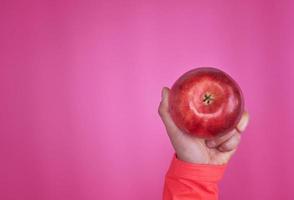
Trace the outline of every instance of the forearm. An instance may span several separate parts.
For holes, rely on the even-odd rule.
[[[185,162],[180,160],[174,154],[171,164],[167,173],[165,177],[165,181],[163,195],[163,200],[214,200],[218,199],[218,183],[221,179],[225,170],[226,165],[213,165],[193,164]]]

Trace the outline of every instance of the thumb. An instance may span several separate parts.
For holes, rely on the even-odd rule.
[[[158,111],[159,114],[167,130],[168,135],[171,137],[179,130],[173,121],[170,115],[169,110],[169,101],[168,103],[170,89],[166,87],[163,87],[162,90],[162,99],[159,106]]]

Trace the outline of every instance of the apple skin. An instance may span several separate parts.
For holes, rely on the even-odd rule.
[[[218,69],[210,67],[201,67],[189,71],[182,75],[174,84],[171,89],[169,96],[169,111],[171,116],[177,127],[186,133],[198,137],[207,139],[221,136],[234,129],[237,125],[244,111],[244,100],[242,92],[237,83],[226,73]]]

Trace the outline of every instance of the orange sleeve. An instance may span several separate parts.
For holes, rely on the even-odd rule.
[[[218,182],[222,177],[226,167],[226,165],[216,165],[194,164],[185,162],[178,159],[175,154],[172,160],[171,164],[165,177],[165,181],[163,195],[163,200],[218,200]]]

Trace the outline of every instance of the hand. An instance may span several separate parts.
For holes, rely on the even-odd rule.
[[[220,137],[208,140],[189,135],[180,130],[175,124],[172,119],[169,113],[168,106],[168,101],[169,89],[165,87],[162,90],[162,99],[158,109],[159,114],[166,128],[167,133],[174,148],[176,152],[177,158],[183,161],[191,163],[206,164],[219,165],[226,164],[229,160],[236,150],[239,143],[241,139],[241,135],[240,133],[244,131],[249,121],[249,116],[247,112],[244,112],[240,121],[235,129]]]

